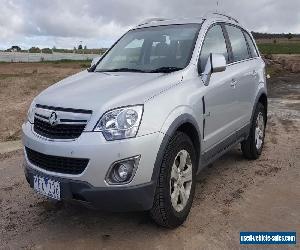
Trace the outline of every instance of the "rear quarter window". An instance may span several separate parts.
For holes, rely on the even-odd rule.
[[[258,57],[258,54],[256,48],[252,39],[248,33],[244,31],[244,34],[246,38],[249,48],[251,55],[252,58],[257,57]]]

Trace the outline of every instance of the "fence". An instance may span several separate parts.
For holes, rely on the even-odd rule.
[[[16,52],[0,52],[0,62],[34,62],[49,61],[70,60],[91,60],[96,57],[100,55],[97,54],[86,54],[66,53],[61,53],[53,52],[52,54],[40,53],[36,53]]]

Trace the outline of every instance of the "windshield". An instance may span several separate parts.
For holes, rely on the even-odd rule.
[[[156,26],[157,27],[142,28],[133,30],[126,33],[104,57],[96,67],[95,72],[108,72],[117,71],[140,72],[171,72],[185,68],[189,63],[194,47],[195,42],[200,28],[200,24],[182,24],[180,25]]]

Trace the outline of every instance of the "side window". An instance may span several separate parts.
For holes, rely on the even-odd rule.
[[[245,38],[241,29],[231,25],[226,25],[227,32],[228,34],[232,49],[233,56],[233,60],[234,62],[242,60],[250,58],[249,57],[249,55],[247,46]]]
[[[251,57],[257,57],[258,55],[258,54],[252,39],[250,36],[247,32],[244,32],[245,38],[246,36],[247,43],[248,43],[251,54]]]
[[[228,63],[228,54],[225,40],[222,29],[220,25],[213,25],[208,31],[204,40],[201,51],[199,64],[200,63],[202,73],[204,69],[208,59],[210,53],[217,53],[224,54],[225,58]]]

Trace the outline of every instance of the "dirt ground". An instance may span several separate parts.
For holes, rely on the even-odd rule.
[[[87,63],[83,62],[51,62],[47,63],[0,63],[0,113],[1,117],[5,117],[5,119],[0,119],[0,142],[20,139],[20,127],[26,116],[26,113],[33,98],[44,89],[56,82],[87,67]]]
[[[190,215],[184,225],[174,230],[169,230],[161,228],[152,223],[146,213],[122,213],[116,214],[90,210],[78,206],[61,203],[53,204],[30,189],[23,175],[22,164],[23,157],[22,152],[11,153],[0,156],[0,248],[24,249],[85,249],[89,248],[98,249],[103,248],[112,249],[239,249],[239,231],[297,231],[299,240],[300,223],[300,74],[289,74],[270,79],[269,87],[270,97],[269,118],[267,127],[265,147],[262,155],[258,161],[248,161],[243,158],[239,147],[235,148],[202,172],[198,177],[194,203]],[[62,71],[60,76],[71,73],[77,69],[70,68]],[[13,98],[14,93],[12,89],[7,94],[9,98]],[[20,82],[25,81],[20,78]],[[15,112],[12,108],[10,112]]]

